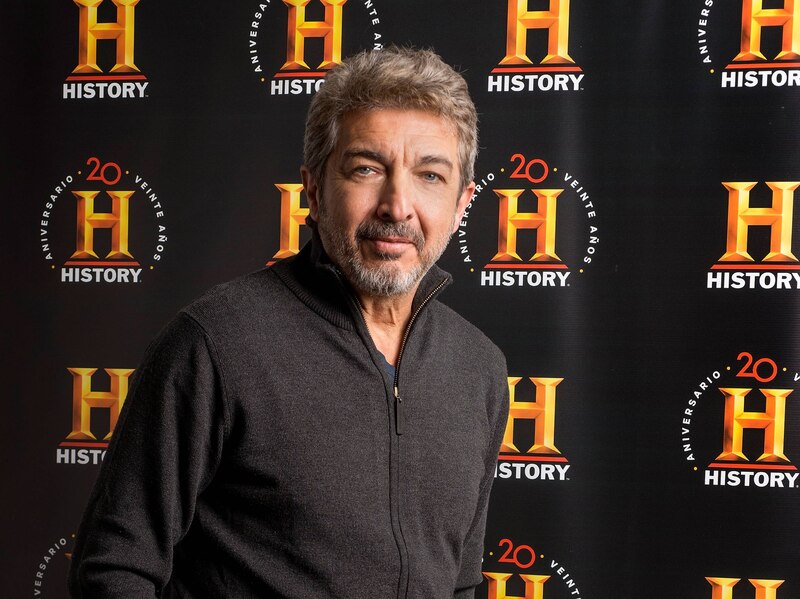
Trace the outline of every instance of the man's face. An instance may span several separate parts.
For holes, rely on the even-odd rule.
[[[425,111],[392,109],[352,113],[341,119],[339,141],[326,162],[324,183],[321,189],[306,168],[302,172],[312,218],[316,221],[326,251],[357,291],[375,296],[397,296],[414,292],[418,282],[444,250],[474,190],[474,183],[461,190],[456,134],[454,128],[441,118]]]

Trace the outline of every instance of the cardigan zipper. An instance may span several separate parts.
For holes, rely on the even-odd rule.
[[[397,435],[402,435],[404,428],[404,420],[403,401],[399,391],[399,375],[400,367],[406,343],[413,325],[418,315],[425,306],[447,283],[447,279],[444,279],[430,292],[413,313],[405,330],[403,336],[395,370],[393,386],[395,401],[395,431]]]
[[[422,310],[429,302],[447,283],[447,279],[444,279],[431,291],[419,305],[410,318],[403,335],[396,365],[393,386],[395,401],[395,432],[398,437],[402,435],[404,428],[404,418],[403,401],[399,391],[399,375],[401,363],[405,348],[412,328],[418,316]],[[408,597],[408,589],[409,581],[407,571],[404,580],[404,589],[399,589],[403,597]],[[398,511],[398,524],[400,529],[400,533],[404,546],[406,545],[402,529],[402,522]]]
[[[399,391],[399,373],[401,361],[410,332],[417,317],[431,299],[447,284],[448,280],[445,278],[431,291],[419,305],[412,315],[402,337],[400,350],[398,355],[393,384],[393,389],[395,409],[395,432],[398,436],[403,434],[404,426],[404,418],[403,401]],[[372,335],[363,313],[363,307],[358,297],[354,294],[348,294],[354,300],[358,309],[358,313],[366,329],[371,338]],[[342,281],[342,276],[337,268],[336,273],[341,285]]]
[[[412,315],[404,332],[395,370],[393,385],[393,390],[395,401],[395,436],[402,436],[404,428],[404,415],[402,405],[402,399],[399,393],[399,371],[402,358],[413,324],[422,310],[437,293],[447,284],[448,280],[445,278],[431,291],[419,305]],[[402,529],[402,525],[399,510],[397,514],[398,534],[398,547],[401,551],[401,581],[405,581],[398,590],[398,597],[407,597],[408,591],[408,565],[402,566],[404,552],[405,560],[408,561],[408,550]],[[363,313],[363,307],[357,296],[353,293],[348,293],[350,299],[359,315],[370,339],[372,335]],[[343,283],[343,276],[337,268],[336,273],[340,283],[346,289],[348,288]],[[399,469],[399,461],[396,463]]]

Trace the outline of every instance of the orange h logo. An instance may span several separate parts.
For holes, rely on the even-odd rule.
[[[784,8],[763,9],[763,0],[743,0],[741,44],[739,53],[732,61],[767,60],[761,51],[761,27],[782,27],[782,33],[781,50],[774,60],[795,60],[800,57],[800,28],[795,27],[797,14],[795,0],[784,0]]]
[[[321,69],[330,69],[341,62],[342,30],[342,16],[343,6],[347,0],[320,0],[325,9],[323,21],[306,21],[305,16],[305,10],[311,0],[282,0],[288,7],[287,59],[280,70],[309,69],[305,61],[305,39],[311,37],[324,38],[323,55],[323,60],[317,68]]]
[[[116,63],[110,72],[126,73],[139,71],[134,62],[134,7],[140,0],[111,0],[117,8],[117,21],[97,23],[98,7],[104,0],[73,0],[79,7],[79,59],[73,73],[103,73],[96,63],[96,48],[98,39],[114,39],[116,44]]]
[[[525,593],[523,597],[514,596],[508,595],[506,589],[507,581],[515,575],[506,573],[491,573],[483,572],[483,576],[488,580],[488,599],[543,599],[544,595],[544,583],[551,577],[547,575],[539,575],[519,574],[520,578],[525,582]]]
[[[129,233],[129,201],[134,191],[107,191],[112,200],[112,209],[110,213],[99,213],[94,211],[95,199],[100,191],[72,191],[77,199],[77,248],[70,258],[99,258],[94,249],[94,228],[111,228],[111,249],[105,258],[113,259],[134,258],[128,249]]]
[[[559,455],[561,452],[554,446],[556,387],[564,378],[543,378],[529,377],[535,387],[535,401],[531,402],[515,401],[515,395],[516,385],[521,381],[523,377],[508,377],[510,401],[510,410],[500,452],[521,453],[514,443],[514,425],[517,420],[535,420],[533,445],[525,453],[532,454]]]
[[[570,64],[575,63],[568,53],[569,17],[569,0],[550,0],[548,11],[528,11],[528,0],[508,0],[507,40],[506,55],[500,62],[501,65],[510,65],[533,64],[527,54],[527,30],[532,29],[546,29],[548,33],[548,47],[547,54],[540,64]]]
[[[305,189],[302,184],[290,184],[274,184],[281,191],[280,232],[280,249],[272,256],[276,259],[286,258],[299,253],[299,237],[300,227],[305,224],[305,220],[309,213],[309,208],[300,207],[301,192]]]
[[[733,588],[741,579],[732,578],[710,577],[705,578],[712,585],[712,599],[733,599]],[[755,599],[776,599],[777,592],[776,589],[786,581],[780,580],[756,579],[750,579],[749,581],[755,588]]]
[[[73,376],[73,400],[72,431],[66,438],[73,440],[97,440],[95,436],[91,431],[91,410],[97,408],[108,409],[110,413],[109,422],[109,431],[103,440],[110,440],[128,391],[128,379],[134,371],[133,369],[104,369],[110,378],[110,390],[106,392],[92,391],[91,380],[97,368],[67,368]]]
[[[750,206],[750,191],[757,182],[722,182],[723,186],[729,191],[726,253],[720,258],[720,262],[729,261],[754,260],[747,250],[748,242],[748,227],[753,226],[770,226],[770,250],[763,261],[798,261],[791,251],[794,195],[795,189],[800,186],[800,182],[765,182],[772,191],[772,205],[767,208],[755,208]]]
[[[764,449],[762,455],[755,461],[762,462],[790,462],[784,454],[785,411],[786,397],[793,391],[785,389],[759,389],[766,399],[766,407],[764,412],[753,412],[745,411],[745,397],[752,389],[732,388],[719,388],[725,398],[723,450],[716,459],[743,462],[749,461],[743,452],[743,431],[748,428],[764,430]]]
[[[522,261],[517,252],[517,230],[522,229],[533,229],[537,230],[536,252],[530,261],[537,262],[548,262],[561,261],[555,252],[556,232],[556,200],[563,190],[557,189],[546,189],[532,190],[538,199],[538,211],[534,213],[522,213],[518,211],[518,200],[524,190],[503,189],[494,191],[499,198],[498,249],[492,261]]]

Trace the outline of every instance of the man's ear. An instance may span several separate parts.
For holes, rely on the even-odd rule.
[[[464,189],[461,193],[458,199],[453,227],[451,233],[454,234],[458,228],[462,219],[463,214],[473,195],[476,186],[474,181],[471,181]]]
[[[306,166],[301,166],[300,170],[302,182],[306,193],[307,200],[309,211],[309,215],[312,220],[318,221],[319,203],[319,189],[317,181],[310,171]]]

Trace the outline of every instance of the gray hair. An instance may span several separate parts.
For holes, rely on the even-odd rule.
[[[327,74],[325,82],[313,98],[307,115],[304,142],[304,163],[316,180],[321,183],[324,177],[325,162],[337,143],[340,123],[343,116],[351,112],[387,109],[422,110],[443,118],[453,126],[457,135],[460,173],[462,189],[474,179],[474,165],[477,154],[477,114],[464,78],[432,51],[390,46],[382,50],[364,51],[346,59]]]

